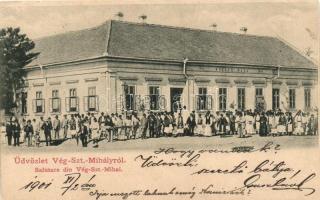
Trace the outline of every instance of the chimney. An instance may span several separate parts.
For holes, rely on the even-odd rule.
[[[217,31],[217,24],[215,23],[211,24],[210,27],[212,27],[213,31]]]
[[[119,12],[116,14],[115,15],[118,19],[120,22],[124,16],[125,15],[121,12]]]
[[[245,35],[248,29],[246,28],[248,27],[241,27],[240,30],[241,31],[242,31]]]
[[[147,18],[147,15],[143,14],[144,15],[139,16],[139,19],[141,19],[143,24],[147,22],[145,22]]]

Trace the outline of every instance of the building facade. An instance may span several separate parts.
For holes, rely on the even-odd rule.
[[[119,113],[127,111],[175,111],[184,106],[190,111],[195,110],[196,112],[257,109],[262,110],[280,109],[288,111],[295,111],[299,110],[310,111],[316,108],[317,100],[318,70],[316,65],[282,40],[272,37],[258,36],[192,29],[115,21],[109,21],[97,27],[43,38],[35,41],[36,45],[35,51],[40,53],[39,57],[26,67],[27,73],[26,85],[22,89],[20,110],[22,114],[30,117],[92,112]]]

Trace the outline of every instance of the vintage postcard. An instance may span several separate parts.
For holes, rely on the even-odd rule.
[[[175,1],[126,1],[15,1],[0,2],[0,85],[1,161],[0,174],[1,186],[0,199],[7,200],[119,200],[170,200],[174,199],[221,200],[320,200],[320,158],[318,125],[319,113],[318,84],[319,54],[319,9],[317,0],[277,0]]]

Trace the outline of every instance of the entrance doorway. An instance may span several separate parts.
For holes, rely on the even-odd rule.
[[[170,98],[171,108],[171,112],[176,112],[180,109],[181,109],[183,105],[182,104],[182,97],[181,97],[183,92],[183,88],[170,88]]]

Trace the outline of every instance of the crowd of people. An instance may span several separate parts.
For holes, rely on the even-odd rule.
[[[144,139],[162,137],[199,136],[206,136],[208,137],[217,135],[224,136],[237,135],[241,138],[245,138],[255,134],[262,136],[303,135],[318,135],[318,117],[312,114],[299,111],[295,113],[278,111],[257,112],[251,110],[230,112],[232,111],[211,113],[209,110],[205,113],[188,112],[185,107],[176,112],[154,112],[150,111],[146,113],[133,112],[120,114],[116,113],[108,114],[103,113],[98,114],[94,113],[65,115],[60,119],[57,115],[52,118],[28,119],[23,118],[20,120],[13,116],[1,128],[7,139],[8,145],[20,146],[20,137],[27,146],[35,146],[39,147],[43,140],[47,146],[51,144],[53,139],[57,140],[74,139],[78,145],[86,147],[89,141],[93,141],[94,147],[98,147],[99,141],[106,139],[109,143],[117,140]]]

